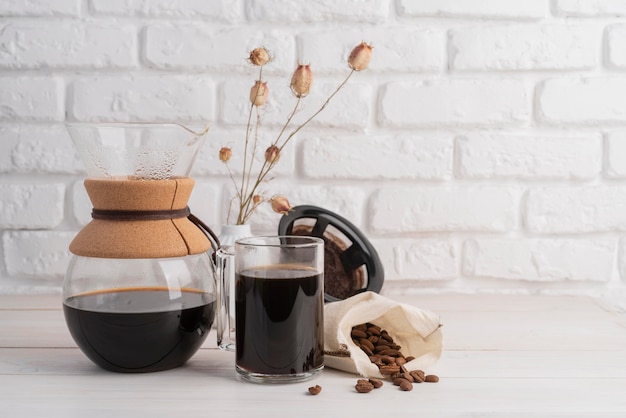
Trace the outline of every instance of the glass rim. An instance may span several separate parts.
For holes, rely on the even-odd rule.
[[[324,242],[321,238],[309,236],[291,235],[266,235],[262,236],[256,236],[240,238],[235,241],[235,245],[271,248],[310,248],[322,245]],[[284,243],[288,238],[292,242]]]

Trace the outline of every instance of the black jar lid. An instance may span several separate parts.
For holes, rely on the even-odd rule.
[[[382,264],[376,250],[358,228],[341,216],[322,208],[309,205],[295,206],[287,215],[281,218],[278,230],[279,235],[298,235],[319,237],[324,240],[325,254],[325,302],[331,302],[345,299],[353,295],[366,291],[373,291],[378,293],[382,288],[384,280],[384,273]]]

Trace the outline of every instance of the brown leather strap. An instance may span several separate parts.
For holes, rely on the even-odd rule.
[[[92,218],[102,220],[126,221],[145,220],[158,220],[184,218],[190,215],[189,207],[184,207],[186,208],[175,210],[160,210],[138,211],[112,210],[92,209]]]
[[[188,217],[189,220],[200,229],[209,240],[214,251],[213,256],[215,262],[216,251],[220,248],[221,244],[219,239],[215,233],[207,225],[194,215],[190,213]]]

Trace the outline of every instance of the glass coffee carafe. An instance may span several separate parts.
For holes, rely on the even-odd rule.
[[[208,251],[217,247],[209,228],[190,213],[187,204],[194,182],[188,175],[206,135],[206,130],[195,131],[177,124],[112,123],[95,125],[69,124],[68,130],[86,167],[88,176],[84,184],[93,206],[92,221],[80,231],[69,247],[73,254],[63,285],[63,308],[68,328],[79,348],[96,364],[107,370],[122,372],[145,372],[165,370],[182,365],[197,351],[207,337],[215,317],[217,292],[214,266]]]

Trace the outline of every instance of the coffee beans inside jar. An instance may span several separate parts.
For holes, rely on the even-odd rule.
[[[413,383],[432,382],[438,382],[439,378],[435,375],[425,375],[424,371],[420,370],[415,370],[409,371],[404,365],[415,358],[412,356],[404,356],[401,351],[402,347],[395,343],[389,332],[372,323],[363,323],[353,327],[351,331],[351,337],[355,345],[357,346],[368,355],[370,361],[377,366],[382,375],[390,378],[394,384],[404,391],[411,391],[413,388]],[[356,386],[356,390],[362,393],[370,392],[374,387],[370,382],[373,380],[359,379]]]

